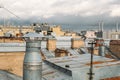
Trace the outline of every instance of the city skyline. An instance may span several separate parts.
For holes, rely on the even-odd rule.
[[[52,1],[46,0],[18,0],[20,1],[12,0],[1,0],[0,3],[1,7],[5,7],[6,8],[18,16],[23,20],[20,21],[25,21],[29,23],[32,22],[37,22],[39,21],[53,23],[70,24],[92,24],[104,21],[107,24],[111,23],[112,24],[116,23],[117,21],[118,23],[120,22],[119,17],[120,19],[120,4],[119,0],[84,0],[50,0]],[[17,17],[11,14],[5,10],[1,8],[0,11],[0,19],[3,20],[3,18],[13,21],[18,20]]]

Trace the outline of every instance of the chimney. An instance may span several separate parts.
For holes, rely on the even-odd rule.
[[[47,39],[47,45],[46,45],[48,50],[51,51],[55,51],[56,47],[56,39],[54,38],[51,38]]]
[[[24,59],[23,70],[23,80],[42,80],[42,60],[40,56],[40,41],[28,41],[30,42],[26,42],[26,51]]]
[[[26,37],[24,38],[26,41],[26,51],[24,59],[23,68],[23,80],[42,80],[42,59],[40,53],[41,43],[43,35],[42,34],[34,33],[29,33],[25,35],[22,37]]]
[[[84,47],[84,41],[82,39],[78,38],[72,38],[71,41],[71,48],[74,49],[82,47]]]

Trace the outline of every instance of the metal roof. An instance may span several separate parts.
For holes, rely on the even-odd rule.
[[[58,40],[71,40],[73,38],[70,36],[60,36],[58,37],[54,37]]]
[[[34,37],[32,38],[37,37],[43,37],[45,36],[41,33],[30,32],[26,34],[22,37]]]
[[[70,54],[75,55],[79,55],[79,54],[76,50],[72,49],[69,49],[67,50]]]
[[[44,55],[46,58],[46,59],[50,58],[54,58],[55,57],[54,53],[51,52],[44,48],[42,49],[41,50],[41,51]]]
[[[89,80],[89,75],[88,75],[90,67],[90,54],[83,54],[81,55],[80,55],[68,57],[52,58],[48,60],[45,61],[47,61],[47,65],[51,66],[54,69],[59,70],[57,71],[64,73],[67,77],[68,72],[67,74],[68,71],[70,75],[69,76],[70,78],[71,76],[73,80]],[[120,76],[120,61],[119,61],[112,59],[107,58],[99,56],[95,56],[94,54],[93,61],[93,72],[96,74],[92,77],[94,77],[94,80],[98,80],[106,78],[117,77],[115,76]],[[68,66],[70,67],[65,67]]]
[[[42,76],[43,80],[73,80],[71,76],[67,75],[64,73],[55,68],[56,66],[55,67],[54,64],[52,68],[49,63],[45,64],[47,63],[43,63],[43,70],[42,68],[43,72],[42,70]],[[53,69],[53,67],[54,67],[54,68]]]
[[[8,73],[10,72],[0,70],[0,80],[22,80],[22,77],[20,77],[11,73]]]
[[[90,54],[81,54],[83,55],[71,56],[55,58],[48,59],[43,62],[42,71],[42,80],[89,80],[89,74],[88,76],[90,65]],[[95,56],[94,54],[93,61],[93,70],[94,74],[93,76],[93,80],[102,80],[100,79],[107,80],[115,80],[112,78],[116,77],[116,80],[118,80],[120,76],[120,61],[99,56]],[[0,80],[22,80],[22,77],[17,76],[5,71],[0,71]]]

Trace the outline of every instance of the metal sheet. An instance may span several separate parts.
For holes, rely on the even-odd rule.
[[[25,48],[26,44],[25,42],[21,43],[0,43],[0,52],[18,52],[25,51],[26,47]],[[41,41],[41,48],[46,48],[46,46],[47,42],[45,41]]]
[[[44,63],[43,68],[42,75],[43,73],[42,77],[43,75],[43,80],[73,80],[72,77],[73,76],[69,76],[64,73],[59,71],[60,70],[55,70],[57,69],[53,68],[50,66]]]
[[[88,75],[90,67],[90,54],[83,54],[81,55],[74,56],[68,57],[62,57],[54,59],[51,59],[47,60],[57,65],[58,66],[65,68],[72,71],[72,76],[73,80],[89,80],[89,75]],[[94,54],[93,65],[93,72],[95,73],[94,78],[93,80],[98,80],[110,77],[113,77],[120,76],[120,61],[116,60],[103,57],[99,56],[95,56]],[[69,67],[64,67],[67,65],[69,65]]]
[[[41,49],[41,51],[44,55],[46,58],[46,59],[50,58],[54,58],[55,57],[54,53],[51,52],[44,48],[45,49]]]
[[[10,72],[0,70],[0,80],[22,80],[22,77],[20,77],[16,75],[9,73]]]
[[[76,50],[72,49],[68,49],[68,52],[73,55],[79,55],[79,54]]]
[[[59,48],[71,48],[71,40],[57,40],[56,43],[56,47]]]
[[[43,37],[45,36],[41,33],[39,34],[34,32],[30,32],[26,34],[22,37],[34,37],[32,38],[39,37]]]

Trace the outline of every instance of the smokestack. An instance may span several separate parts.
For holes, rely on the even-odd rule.
[[[42,60],[40,56],[40,41],[36,41],[35,40],[31,41],[27,41],[26,44],[26,51],[24,59],[23,70],[23,80],[42,80]]]
[[[101,26],[99,21],[98,31],[100,31],[100,26]]]
[[[101,26],[101,30],[103,33],[103,28],[104,24],[102,21]]]
[[[116,32],[118,32],[118,23],[116,23]]]

